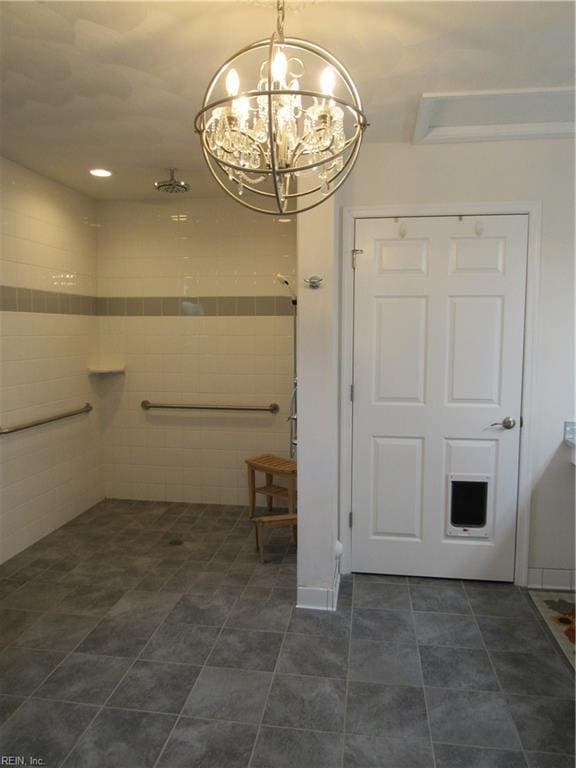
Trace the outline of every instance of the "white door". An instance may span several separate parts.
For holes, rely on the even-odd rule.
[[[357,222],[355,279],[352,570],[364,572],[512,581],[514,573],[528,219],[525,215],[364,219]]]

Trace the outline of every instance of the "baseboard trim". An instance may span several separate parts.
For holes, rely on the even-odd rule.
[[[527,587],[530,589],[541,589],[555,591],[574,591],[576,585],[575,570],[569,569],[531,568],[528,569],[528,580]]]
[[[337,606],[340,580],[339,574],[337,574],[332,588],[308,587],[298,587],[297,594],[297,607],[300,608],[331,611],[335,611]]]

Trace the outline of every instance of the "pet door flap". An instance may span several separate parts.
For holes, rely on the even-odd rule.
[[[488,502],[490,477],[482,475],[450,475],[448,479],[449,509],[447,532],[449,536],[487,536],[486,530],[488,518]]]

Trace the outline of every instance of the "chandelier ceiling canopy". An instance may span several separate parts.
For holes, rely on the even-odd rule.
[[[225,192],[250,209],[267,214],[294,214],[313,208],[335,193],[348,176],[356,160],[367,123],[356,86],[342,64],[328,51],[308,41],[284,36],[284,1],[277,2],[277,28],[270,39],[252,43],[234,55],[219,68],[207,88],[202,107],[195,118],[195,128],[200,137],[203,153],[213,176]]]

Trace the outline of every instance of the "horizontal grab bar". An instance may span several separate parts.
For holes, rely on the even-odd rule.
[[[75,410],[62,413],[51,417],[40,419],[30,422],[24,424],[16,425],[12,427],[0,428],[0,435],[9,434],[29,429],[38,426],[54,422],[78,415],[91,412],[93,408],[90,403],[86,403],[83,407]]]
[[[141,408],[145,410],[156,409],[198,410],[223,411],[260,412],[278,413],[280,408],[276,402],[266,406],[241,406],[219,405],[199,405],[173,404],[153,403],[144,399],[141,403]]]

